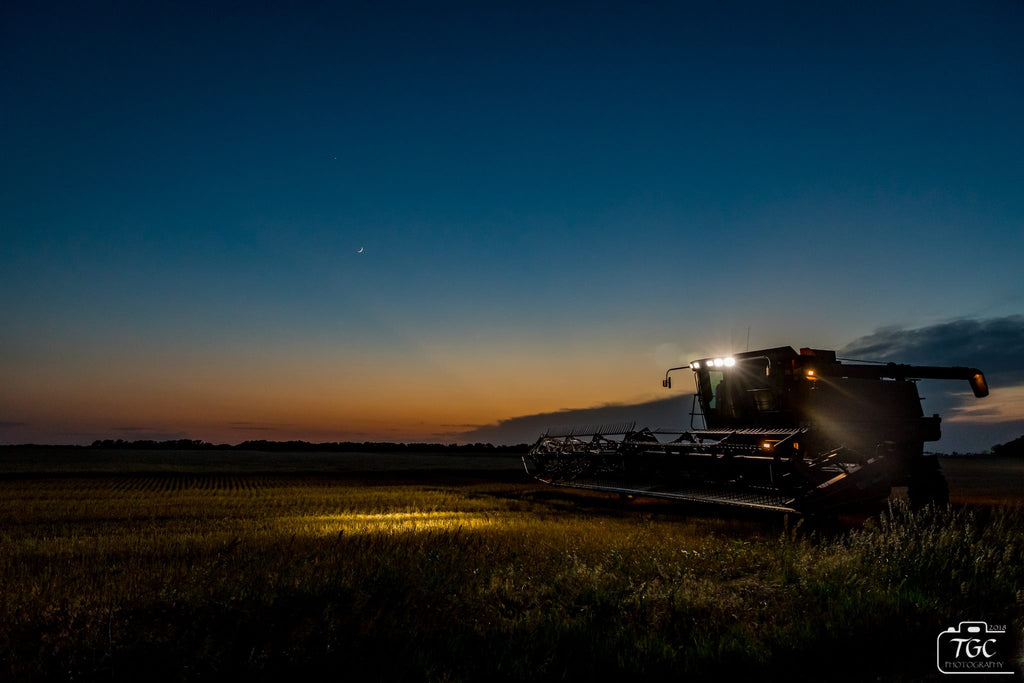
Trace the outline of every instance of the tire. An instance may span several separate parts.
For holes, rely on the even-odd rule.
[[[930,506],[941,508],[948,506],[949,502],[949,493],[948,484],[941,470],[937,457],[933,456],[924,456],[914,463],[911,474],[908,490],[911,508],[917,510]]]

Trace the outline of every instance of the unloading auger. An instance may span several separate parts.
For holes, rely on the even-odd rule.
[[[977,398],[990,393],[983,372],[977,368],[924,366],[839,360],[833,351],[779,347],[702,360],[667,370],[662,386],[671,388],[673,371],[692,370],[696,384],[688,429],[649,429],[630,424],[551,431],[542,435],[523,459],[527,472],[540,481],[556,485],[686,501],[708,502],[799,513],[831,511],[884,501],[894,486],[907,486],[911,505],[947,504],[949,491],[935,455],[924,453],[924,443],[940,439],[940,416],[924,416],[916,382],[923,379],[967,380]]]

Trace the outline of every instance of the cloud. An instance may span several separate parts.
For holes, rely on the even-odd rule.
[[[280,427],[278,426],[273,426],[250,421],[232,421],[228,423],[230,430],[241,431],[278,431]]]
[[[444,431],[440,432],[431,432],[428,437],[435,439],[441,439],[463,441],[465,440],[465,435],[463,432],[449,431]]]
[[[991,401],[972,401],[954,407],[946,420],[950,422],[969,422],[974,421],[997,422],[1007,422],[1024,420],[1024,384],[1000,389],[995,395],[997,400]]]
[[[859,338],[840,350],[839,356],[861,359],[931,365],[980,367],[989,377],[998,377],[1008,385],[1024,382],[1024,316],[1015,315],[1000,318],[982,319],[959,319],[917,329],[883,328],[869,335]]]
[[[159,428],[145,426],[127,425],[110,427],[110,431],[120,436],[133,440],[148,440],[161,441],[191,438],[186,431],[169,431]],[[109,434],[100,437],[99,435],[95,438],[110,438]]]
[[[532,443],[548,430],[577,425],[612,425],[635,421],[639,427],[675,429],[688,428],[690,419],[689,414],[692,403],[691,396],[675,396],[668,398],[634,404],[613,404],[581,409],[571,409],[521,416],[500,421],[496,424],[483,426],[461,434],[460,439],[473,442],[489,442],[497,444]]]
[[[991,392],[988,398],[975,399],[964,382],[923,382],[920,387],[926,414],[936,413],[944,416],[944,431],[952,440],[970,424],[1006,423],[1007,429],[1024,421],[1024,316],[1015,315],[1000,318],[978,319],[959,319],[917,329],[884,328],[856,340],[842,349],[839,356],[872,360],[893,361],[915,364],[978,367],[985,373]]]
[[[925,446],[943,452],[957,451],[968,452],[985,450],[996,444],[1011,440],[1024,432],[1024,316],[1013,315],[999,318],[977,319],[957,319],[915,329],[887,327],[855,340],[840,350],[841,357],[927,365],[976,367],[985,372],[991,392],[987,398],[975,399],[965,382],[927,381],[920,383],[919,390],[924,398],[923,407],[926,414],[936,413],[943,417],[941,442]]]

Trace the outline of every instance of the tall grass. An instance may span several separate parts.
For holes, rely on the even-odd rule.
[[[220,486],[169,480],[57,479],[0,482],[0,653],[0,679],[202,680],[234,675],[257,681],[299,676],[387,680],[577,680],[638,675],[711,680],[727,675],[754,675],[762,680],[916,680],[934,673],[934,643],[939,631],[967,619],[1004,624],[1021,634],[1024,590],[1024,522],[1020,509],[911,512],[896,504],[877,520],[849,533],[826,535],[774,522],[697,518],[607,505],[591,493],[551,494],[529,485],[408,486],[269,476]]]

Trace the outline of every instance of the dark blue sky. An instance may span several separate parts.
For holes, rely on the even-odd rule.
[[[360,434],[458,438],[459,430],[531,413],[649,399],[663,365],[744,346],[749,326],[753,346],[840,347],[883,327],[921,328],[951,320],[995,318],[1024,312],[1024,135],[1024,6],[1020,3],[298,3],[10,3],[0,8],[0,295],[3,440],[91,440],[118,430],[230,440],[240,424],[311,439]]]

